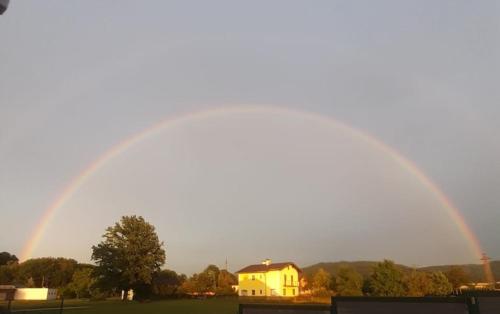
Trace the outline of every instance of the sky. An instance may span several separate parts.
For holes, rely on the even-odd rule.
[[[288,1],[95,1],[14,0],[0,22],[0,250],[19,255],[45,211],[80,172],[115,145],[163,120],[180,116],[186,117],[129,146],[93,172],[57,210],[30,256],[65,256],[89,263],[92,245],[98,244],[106,227],[119,220],[122,215],[141,215],[154,225],[167,250],[167,267],[185,273],[199,272],[209,263],[223,266],[227,257],[230,271],[269,258],[278,261],[290,260],[302,266],[324,261],[392,259],[411,266],[480,262],[467,246],[467,241],[438,199],[422,182],[385,152],[327,120],[334,119],[384,143],[418,166],[456,206],[490,257],[500,259],[499,235],[500,207],[500,105],[500,4],[496,1]],[[185,118],[194,112],[209,112],[220,107],[221,114]],[[252,111],[229,110],[242,105],[260,109]]]

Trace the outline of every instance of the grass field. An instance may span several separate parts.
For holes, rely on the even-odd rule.
[[[63,313],[78,314],[112,314],[116,313],[125,314],[184,314],[236,314],[238,311],[238,298],[231,298],[229,299],[209,299],[203,300],[189,299],[158,301],[154,301],[145,303],[133,302],[109,301],[92,302],[88,301],[66,300]],[[17,301],[12,303],[12,309],[13,313],[39,314],[52,314],[59,313],[58,309],[60,301],[40,302],[25,302]],[[0,303],[0,307],[5,306],[5,304]]]

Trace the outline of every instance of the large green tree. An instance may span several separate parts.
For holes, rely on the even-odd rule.
[[[341,267],[338,271],[337,275],[334,278],[335,285],[334,286],[337,294],[341,296],[361,296],[362,294],[363,282],[363,278],[354,268],[350,267]]]
[[[132,288],[140,295],[145,293],[150,290],[154,274],[158,272],[166,259],[163,242],[160,241],[153,225],[145,221],[142,216],[123,216],[120,221],[113,226],[107,228],[103,236],[104,240],[97,245],[92,247],[92,258],[96,263],[95,273],[97,277],[99,286],[103,289],[127,289]]]
[[[406,291],[405,287],[404,276],[403,272],[396,266],[394,262],[388,260],[384,260],[383,262],[379,263],[375,266],[372,274],[370,280],[370,289],[372,294],[376,296],[404,296]]]

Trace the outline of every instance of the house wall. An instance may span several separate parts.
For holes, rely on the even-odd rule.
[[[299,295],[299,275],[298,270],[294,267],[290,265],[282,270],[281,269],[280,276],[280,292],[279,290],[281,296],[292,297]],[[285,280],[285,275],[286,277],[286,283]]]
[[[245,273],[243,274],[238,274],[239,292],[239,296],[266,296],[266,278],[265,273]]]
[[[41,288],[18,288],[15,293],[14,299],[17,300],[52,300],[56,299],[57,295],[57,289]]]

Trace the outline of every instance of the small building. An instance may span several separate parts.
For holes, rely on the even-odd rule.
[[[15,290],[16,292],[16,287],[11,285],[0,285],[0,301],[9,301],[14,300]]]
[[[237,272],[238,278],[238,295],[252,297],[297,297],[300,293],[300,277],[302,272],[298,266],[291,262],[273,263],[268,259],[259,264],[251,265],[242,269]]]
[[[57,297],[57,289],[45,288],[17,288],[15,292],[14,299],[17,300],[55,300]]]

